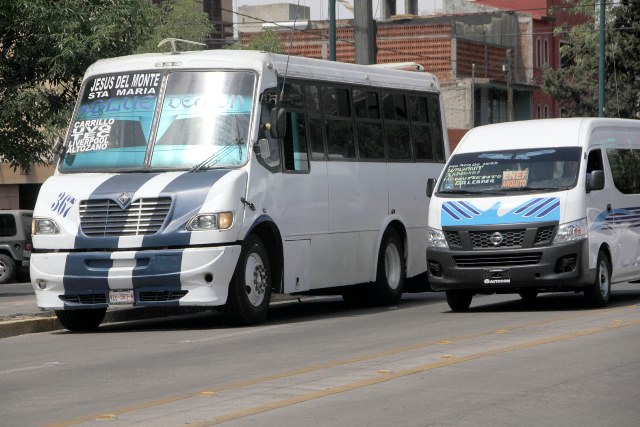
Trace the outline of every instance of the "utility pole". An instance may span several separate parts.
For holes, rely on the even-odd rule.
[[[514,120],[513,90],[512,87],[512,50],[507,48],[506,54],[507,58],[506,71],[507,95],[508,121],[511,122]]]
[[[354,0],[354,14],[355,36],[355,52],[356,56],[355,61],[358,64],[368,65],[376,62],[375,54],[376,38],[376,26],[373,20],[372,0]]]
[[[604,117],[605,109],[605,26],[606,4],[605,0],[600,0],[600,12],[599,21],[600,25],[599,38],[599,86],[598,117]]]
[[[329,8],[329,28],[330,50],[330,61],[336,61],[336,9],[335,11],[336,4],[336,0],[328,0]]]

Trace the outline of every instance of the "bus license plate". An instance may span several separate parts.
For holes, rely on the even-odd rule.
[[[134,305],[134,290],[111,290],[109,293],[109,300],[110,304],[117,305]]]

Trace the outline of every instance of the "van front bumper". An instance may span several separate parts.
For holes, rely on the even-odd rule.
[[[577,242],[542,247],[519,249],[474,250],[470,251],[435,248],[428,248],[426,253],[430,285],[432,289],[440,291],[458,289],[472,290],[478,293],[512,293],[533,288],[543,292],[579,289],[592,283],[595,279],[595,270],[589,270],[588,247],[588,240],[585,239]]]
[[[38,308],[59,310],[70,309],[104,308],[116,302],[112,297],[112,290],[133,294],[133,306],[216,306],[226,303],[228,289],[241,249],[239,245],[226,246],[161,250],[110,252],[33,253],[31,257],[30,274]]]

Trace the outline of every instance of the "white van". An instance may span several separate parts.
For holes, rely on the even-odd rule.
[[[436,190],[430,202],[427,257],[429,277],[432,289],[446,291],[447,301],[453,311],[467,310],[474,294],[517,293],[525,300],[535,298],[539,292],[571,291],[582,292],[591,306],[600,307],[608,305],[611,283],[640,280],[640,121],[620,119],[574,118],[527,121],[481,126],[468,132],[453,153],[436,185],[431,181],[428,191]]]

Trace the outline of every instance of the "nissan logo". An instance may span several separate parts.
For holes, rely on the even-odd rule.
[[[499,232],[495,232],[490,238],[490,242],[495,246],[499,246],[502,242],[504,239],[503,235]]]

